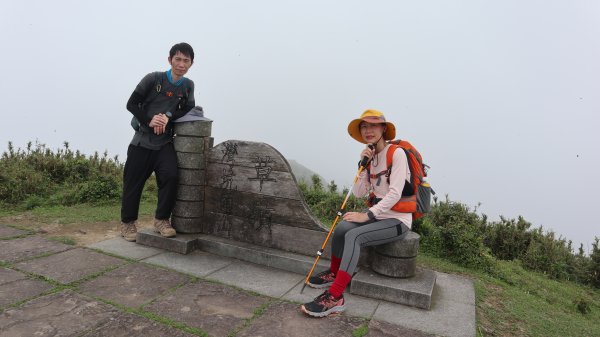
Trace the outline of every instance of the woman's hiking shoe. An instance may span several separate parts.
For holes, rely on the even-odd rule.
[[[125,223],[121,222],[120,230],[121,232],[121,236],[127,241],[136,241],[137,235],[136,221],[131,221],[133,222]]]
[[[171,225],[169,220],[167,219],[159,220],[161,219],[155,219],[154,224],[155,231],[161,234],[161,236],[166,237],[174,237],[176,236],[176,232]]]
[[[318,289],[328,287],[332,284],[335,278],[335,274],[329,269],[309,278],[309,282],[306,284],[310,286],[310,287]]]
[[[311,302],[305,304],[301,306],[301,311],[310,316],[315,317],[324,317],[330,314],[335,313],[341,312],[345,310],[345,300],[342,294],[339,298],[335,298],[329,291],[325,291]]]

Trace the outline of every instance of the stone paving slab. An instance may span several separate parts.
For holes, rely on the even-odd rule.
[[[60,336],[76,336],[109,320],[109,318],[116,315],[117,310],[109,306],[68,290],[62,292],[37,298],[18,307],[9,309],[0,314],[0,336],[37,336],[41,337]]]
[[[269,296],[278,298],[282,296],[304,279],[301,275],[276,269],[245,262],[238,261],[208,276],[208,279],[214,280]]]
[[[120,259],[82,248],[77,248],[44,257],[15,264],[15,268],[28,272],[44,276],[64,284],[70,283],[88,276],[118,265],[125,263],[125,260]]]
[[[375,320],[371,320],[368,326],[369,330],[366,337],[435,337],[435,335],[428,334],[401,326],[384,322],[377,321]]]
[[[475,314],[475,298],[473,286],[471,281],[463,277],[436,272],[437,284],[433,292],[432,305],[429,311],[362,297],[350,294],[345,294],[348,305],[346,311],[342,316],[357,316],[369,318],[382,324],[387,323],[400,326],[438,336],[475,336],[476,319]],[[270,287],[270,282],[279,280],[279,276],[272,273],[272,269],[255,265],[235,259],[236,262],[207,276],[220,282],[275,297],[283,289],[266,293],[260,290],[257,284],[265,288]],[[299,303],[308,302],[318,295],[321,291],[306,287],[304,294],[299,294],[305,275],[297,275],[299,281],[280,297],[297,303],[288,303],[295,308],[299,308]],[[184,260],[179,260],[174,266],[186,273]],[[191,265],[186,268],[192,271],[197,267],[193,266],[196,262],[190,260]],[[128,243],[118,237],[119,246]],[[242,270],[239,264],[250,266]]]
[[[344,315],[330,316],[325,319],[312,318],[302,313],[297,305],[290,303],[278,302],[269,306],[263,314],[255,320],[250,325],[239,332],[235,337],[279,337],[283,336],[290,337],[304,337],[308,336],[329,337],[352,336],[352,331],[367,323],[367,321],[363,319]]]
[[[425,310],[387,302],[381,302],[373,317],[376,320],[383,321],[432,334],[450,337],[474,337],[476,333],[476,318],[475,313],[474,290],[471,290],[472,296],[464,294],[460,290],[467,290],[470,280],[457,276],[442,273],[438,273],[436,285],[433,293],[432,304],[430,310]],[[473,303],[466,303],[472,299]]]
[[[5,225],[0,225],[0,238],[8,238],[23,235],[29,234],[29,232],[18,229],[13,228]]]
[[[231,258],[223,257],[199,251],[195,251],[186,255],[168,252],[153,256],[141,261],[162,266],[199,277],[204,277],[229,265],[235,262],[237,260]]]
[[[182,284],[188,281],[189,277],[179,273],[148,265],[141,263],[134,263],[116,269],[106,273],[99,277],[82,283],[79,287],[83,293],[109,300],[109,301],[130,307],[137,307],[157,297],[162,294],[167,290]]]
[[[55,253],[65,251],[74,248],[74,246],[72,246],[49,240],[41,236],[29,236],[29,237],[7,240],[0,240],[0,262],[14,262],[50,253]]]
[[[345,291],[344,296],[346,303],[346,310],[344,311],[344,315],[348,315],[367,318],[368,319],[372,317],[380,302],[379,300],[373,299],[351,294]],[[326,289],[316,289],[306,286],[303,292],[301,294],[300,292],[304,283],[304,275],[302,282],[285,294],[282,298],[291,301],[304,304],[311,301],[323,292]]]
[[[136,244],[135,242],[129,242],[120,237],[106,240],[89,245],[88,247],[100,250],[105,252],[124,257],[136,260],[141,260],[164,252],[163,250],[156,248],[148,247]]]
[[[241,327],[244,321],[253,317],[255,310],[268,301],[266,297],[253,296],[247,293],[223,285],[201,281],[194,283],[189,283],[171,293],[148,305],[144,309],[196,328],[200,329],[215,337],[226,337],[237,328]]]
[[[0,268],[0,307],[4,307],[9,305],[38,295],[54,287],[50,284],[39,280],[29,279],[27,275],[20,272],[4,268]]]
[[[111,318],[107,323],[82,336],[83,337],[167,337],[194,337],[195,335],[176,329],[137,315],[123,313]]]

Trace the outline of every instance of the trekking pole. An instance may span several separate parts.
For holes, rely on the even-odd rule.
[[[359,169],[347,194],[340,208],[337,213],[337,215],[334,220],[330,229],[320,249],[317,253],[316,258],[308,274],[305,279],[303,287],[301,289],[300,293],[302,293],[306,286],[320,258],[321,257],[333,231],[338,221],[342,215],[342,211],[345,207],[348,200],[353,187],[356,183],[362,171],[366,168],[369,159],[366,155],[361,161]],[[375,147],[369,143],[369,148],[373,149]]]

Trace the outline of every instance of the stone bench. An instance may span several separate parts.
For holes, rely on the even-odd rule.
[[[381,275],[397,278],[406,278],[413,277],[416,272],[416,258],[419,246],[420,237],[419,234],[410,231],[402,239],[392,242],[375,246],[371,253],[373,254],[371,265],[372,270]]]

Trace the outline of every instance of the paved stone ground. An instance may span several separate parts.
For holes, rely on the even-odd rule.
[[[388,316],[425,317],[420,320],[442,320],[432,312],[409,308],[402,312],[398,311],[396,305],[350,295],[346,298],[350,305],[346,313],[323,319],[308,318],[299,311],[299,304],[319,293],[310,288],[299,296],[303,276],[242,262],[201,252],[195,252],[189,255],[178,255],[113,239],[84,248],[65,245],[31,234],[0,225],[0,337],[40,336],[125,337],[253,336],[273,337],[336,336],[350,336],[362,330],[369,337],[475,336],[473,305],[473,326],[468,325],[462,330],[433,329],[431,333],[423,332],[423,325],[392,324]],[[442,273],[442,286],[456,286],[451,276],[447,277],[450,283],[445,283]],[[468,295],[468,284],[459,284]],[[437,305],[445,305],[444,298],[440,298]],[[435,327],[439,323],[425,322]]]

